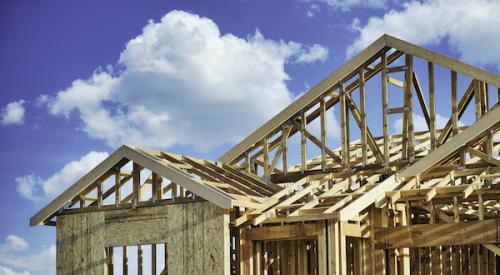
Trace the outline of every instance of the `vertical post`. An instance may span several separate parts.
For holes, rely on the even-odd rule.
[[[413,111],[412,95],[413,71],[413,56],[406,53],[405,58],[405,62],[406,66],[404,87],[405,89],[405,106],[406,126],[407,133],[406,131],[407,151],[407,155],[408,159],[412,162],[414,161],[414,146]]]
[[[137,261],[138,265],[137,269],[138,271],[138,275],[143,275],[143,252],[142,247],[143,246],[139,245],[137,247],[137,254],[138,258]]]
[[[264,178],[266,182],[268,182],[270,178],[269,163],[269,146],[267,137],[265,137],[262,142],[263,142],[263,164]]]
[[[339,84],[340,90],[340,107],[341,127],[341,131],[342,153],[342,163],[346,165],[350,164],[349,163],[349,147],[348,143],[349,143],[348,137],[347,110],[346,105],[345,90],[344,85],[341,81]]]
[[[249,240],[246,240],[245,237],[244,231],[241,231],[240,234],[240,269],[242,273],[240,274],[245,274],[252,275],[254,270],[253,265],[253,241]]]
[[[305,112],[306,111],[302,111],[301,114],[301,170],[302,174],[306,169],[307,153],[307,139],[305,131],[306,131],[307,119]]]
[[[325,98],[321,96],[320,103],[320,117],[321,137],[321,167],[323,171],[326,169],[326,117],[325,115],[326,111],[325,102]]]
[[[436,117],[435,102],[435,90],[434,69],[434,65],[432,62],[428,62],[428,70],[429,96],[429,100],[430,122],[430,129],[431,145],[431,149],[435,149],[436,147],[436,126],[435,121]]]
[[[282,162],[283,174],[285,175],[287,174],[288,164],[288,138],[289,128],[287,128],[292,126],[284,126],[282,130],[282,136],[283,138],[281,142],[282,152]]]
[[[484,203],[483,199],[482,194],[479,194],[478,197],[478,208],[479,220],[484,220]]]
[[[122,260],[122,267],[123,273],[124,275],[128,275],[128,254],[127,247],[125,246],[123,247]]]
[[[400,264],[399,265],[399,273],[397,274],[405,275],[409,275],[411,274],[410,265],[410,249],[408,248],[400,248],[399,251]],[[405,210],[400,212],[399,217],[401,224],[401,225],[406,226],[410,224],[408,223],[411,223],[409,214],[411,210],[406,208],[410,207],[408,202],[405,208]]]
[[[173,182],[171,182],[172,187],[171,190],[171,196],[173,201],[175,201],[176,197],[177,199],[178,194],[177,194],[178,192],[177,191],[178,189],[177,184],[176,184]]]
[[[251,165],[252,165],[249,153],[250,152],[246,151],[244,157],[245,155],[245,169],[247,173],[251,173]]]
[[[140,176],[141,168],[138,164],[134,162],[133,165],[132,178],[133,176],[133,206],[137,206],[137,205],[140,200],[141,195],[140,188],[141,183],[140,182]]]
[[[106,248],[107,266],[107,273],[113,275],[114,273],[114,264],[113,262],[114,258],[113,251],[114,253],[114,249],[113,247],[109,247],[107,248]]]
[[[476,87],[474,93],[475,105],[475,111],[476,121],[480,119],[482,115],[482,109],[481,104],[482,106],[482,99],[483,89],[482,81],[477,80],[476,83]]]
[[[121,168],[117,167],[115,169],[115,204],[117,207],[120,203],[121,199],[121,193],[120,195],[121,189],[121,182],[120,169]]]
[[[364,72],[363,68],[361,68],[359,74],[359,83],[360,99],[361,131],[362,153],[362,162],[363,166],[366,166],[367,162],[367,131],[366,114],[366,110],[365,87],[365,81]]]
[[[389,165],[389,145],[388,122],[388,94],[387,64],[386,54],[385,50],[382,54],[381,59],[382,66],[381,70],[382,76],[381,74],[382,84],[382,105],[383,111],[383,132],[384,152],[384,161],[385,165]]]
[[[158,191],[162,192],[161,191],[161,187],[160,185],[160,190],[158,190],[158,178],[157,174],[153,172],[152,175],[152,202],[155,203],[158,199]]]
[[[84,208],[85,206],[85,196],[83,195],[79,195],[79,206],[80,208]]]
[[[157,273],[157,249],[156,244],[152,244],[151,247],[151,265],[152,275],[156,275]]]
[[[98,209],[100,209],[102,207],[103,201],[103,183],[101,179],[98,179],[96,183],[97,187],[97,201],[96,201]]]
[[[255,257],[254,274],[257,275],[262,275],[263,273],[263,265],[262,258],[263,260],[262,251],[262,243],[261,241],[257,241],[255,244]]]
[[[487,139],[485,142],[485,144],[486,154],[491,158],[493,157],[494,145],[493,143],[494,139],[493,133],[490,131],[488,134]],[[488,83],[485,83],[485,88],[483,96],[484,104],[484,113],[487,113],[489,110],[489,93]]]
[[[457,72],[453,71],[451,71],[451,87],[452,107],[452,132],[455,136],[458,132],[458,113],[457,92]]]
[[[340,229],[338,233],[339,243],[338,241],[340,253],[340,265],[341,273],[339,274],[346,275],[347,275],[347,267],[348,269],[347,262],[347,242],[346,237],[342,231],[342,225],[343,224],[339,223],[339,229]]]
[[[325,227],[322,228],[321,232],[318,236],[317,240],[318,246],[318,271],[319,275],[326,275],[328,274],[327,261],[327,230],[326,225],[325,223]]]

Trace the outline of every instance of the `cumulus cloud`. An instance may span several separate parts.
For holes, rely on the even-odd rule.
[[[424,45],[435,45],[443,41],[447,42],[451,49],[456,50],[464,61],[480,65],[492,64],[496,65],[500,64],[500,49],[496,43],[500,38],[500,17],[497,13],[500,9],[500,1],[494,0],[460,1],[448,0],[428,0],[424,1],[414,1],[404,4],[402,10],[391,10],[381,17],[370,17],[365,25],[360,24],[358,20],[353,21],[353,28],[359,32],[357,37],[347,50],[348,57],[364,48],[384,33],[396,36],[414,43]]]
[[[308,63],[327,59],[328,51],[325,47],[315,44],[308,48],[298,42],[266,39],[258,30],[244,39],[231,34],[221,34],[219,28],[212,20],[182,11],[172,11],[165,15],[160,22],[150,21],[143,29],[142,33],[128,42],[112,72],[108,70],[96,70],[89,79],[76,79],[70,87],[53,95],[45,95],[38,101],[46,103],[51,114],[66,116],[77,114],[82,122],[81,129],[91,137],[103,140],[110,146],[118,146],[124,143],[149,147],[166,148],[175,145],[189,145],[201,150],[208,150],[223,144],[235,143],[289,104],[293,97],[285,83],[289,78],[285,70],[285,64]]]
[[[25,101],[23,100],[19,100],[7,104],[2,110],[0,116],[0,120],[2,125],[13,125],[15,124],[19,125],[24,123],[25,107],[24,108]]]
[[[55,274],[55,269],[56,247],[53,245],[38,252],[25,255],[20,255],[21,252],[25,252],[29,247],[28,243],[21,237],[14,235],[8,235],[3,243],[0,244],[0,275],[19,275],[42,274]]]
[[[56,172],[46,179],[43,179],[39,176],[32,174],[27,175],[16,178],[17,186],[17,192],[24,198],[32,201],[36,203],[45,202],[53,198],[63,190],[64,190],[79,179],[86,173],[88,172],[109,155],[104,152],[97,152],[93,151],[77,160],[66,163],[60,171]]]

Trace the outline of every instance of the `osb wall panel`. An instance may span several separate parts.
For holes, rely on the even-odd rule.
[[[57,224],[57,274],[64,275],[68,275],[73,274],[77,275],[84,274],[103,274],[106,270],[105,262],[104,239],[104,217],[103,213],[97,212],[85,213],[58,217]]]
[[[199,274],[229,274],[229,216],[223,210],[208,202],[196,202],[143,208],[119,210],[91,213],[95,215],[89,224],[77,223],[85,216],[90,214],[75,214],[58,217],[58,250],[62,250],[58,255],[58,274],[101,274],[105,271],[104,262],[104,247],[115,247],[157,243],[166,243],[169,255],[168,259],[169,271],[170,275]],[[79,257],[84,257],[87,262],[93,259],[101,269],[95,269],[79,272],[72,263]],[[74,247],[90,240],[94,243],[91,250],[82,250]],[[86,228],[90,235],[75,234],[74,227]],[[70,248],[63,247],[59,248],[59,243],[63,244],[63,239]],[[78,257],[71,253],[66,253],[70,250],[77,250]]]

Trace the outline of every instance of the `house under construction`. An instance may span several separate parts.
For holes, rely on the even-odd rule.
[[[500,106],[500,76],[387,35],[382,36],[215,161],[124,145],[32,217],[31,226],[43,224],[57,226],[57,274],[128,274],[132,263],[139,274],[144,274],[143,266],[149,265],[149,274],[256,274],[309,275],[328,274],[497,274],[500,269],[500,205]],[[416,117],[423,118],[424,129],[415,129]],[[437,99],[439,108],[449,110],[446,115],[436,113]],[[328,121],[328,113],[334,113],[338,124]],[[395,133],[392,124],[397,119],[400,131]],[[339,135],[334,148],[332,135]]]

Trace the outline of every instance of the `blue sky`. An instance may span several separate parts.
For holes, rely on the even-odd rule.
[[[0,2],[0,139],[0,158],[2,179],[0,197],[0,274],[54,274],[54,264],[34,264],[54,262],[55,229],[50,227],[28,227],[29,218],[46,203],[122,143],[152,147],[179,153],[215,159],[236,142],[291,102],[294,98],[318,82],[383,33],[391,34],[484,68],[498,74],[500,67],[500,18],[500,1],[464,1],[436,0],[405,2],[394,0],[285,0],[151,1],[143,2],[127,0],[89,1],[30,1],[9,0]],[[446,114],[448,109],[438,106],[438,113]]]

